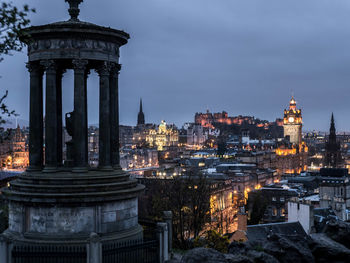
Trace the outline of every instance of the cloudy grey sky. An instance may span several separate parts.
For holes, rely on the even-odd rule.
[[[121,49],[121,61],[123,68],[120,77],[120,118],[122,124],[135,124],[137,115],[139,97],[143,98],[146,121],[158,123],[163,119],[181,126],[184,122],[193,121],[195,112],[204,112],[207,108],[213,112],[225,110],[231,115],[252,115],[264,119],[273,120],[278,117],[282,117],[283,110],[287,105],[292,92],[303,111],[305,129],[328,130],[331,112],[335,114],[337,130],[350,130],[350,1],[346,0],[115,0],[85,0],[81,7],[80,19],[86,21],[123,30],[131,35],[130,43]],[[23,119],[28,119],[29,77],[25,67],[26,56],[25,52],[7,58],[0,65],[0,88],[9,90],[8,104],[18,112]],[[32,25],[38,25],[68,19],[67,4],[62,0],[16,0],[12,2],[20,5],[26,2],[37,9],[37,13],[31,15]],[[98,81],[96,73],[89,77],[89,123],[98,123]],[[67,73],[64,78],[64,111],[71,111],[73,103],[73,84],[72,73]]]

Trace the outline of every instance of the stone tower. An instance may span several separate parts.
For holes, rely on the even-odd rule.
[[[69,5],[70,20],[39,26],[32,26],[24,31],[31,36],[30,41],[23,40],[28,47],[28,61],[27,66],[30,73],[30,105],[29,168],[3,192],[9,204],[9,227],[0,237],[9,249],[1,247],[0,255],[6,250],[10,257],[15,255],[11,249],[21,243],[21,247],[50,246],[56,254],[66,247],[71,248],[78,245],[85,252],[87,243],[98,239],[102,246],[102,254],[106,245],[125,241],[142,239],[143,231],[138,222],[138,193],[145,189],[119,167],[119,140],[118,77],[120,69],[119,58],[120,47],[128,43],[129,35],[122,31],[85,22],[78,20],[79,4],[84,0],[65,0]],[[87,108],[87,92],[88,88],[98,88],[100,93],[99,100],[99,169],[90,169],[88,165]],[[62,158],[62,89],[62,76],[67,70],[74,70],[74,111],[66,114],[66,128],[72,139],[67,145],[68,150],[67,157],[72,159],[63,165]],[[87,81],[90,70],[95,70],[99,76],[99,87],[87,87]],[[45,121],[43,110],[45,102]],[[42,96],[44,87],[46,96]],[[44,73],[46,81],[43,86]]]
[[[143,111],[142,103],[142,99],[140,99],[140,106],[138,115],[137,124],[138,125],[144,125],[145,123],[145,117]]]
[[[302,119],[301,110],[296,108],[296,102],[294,98],[294,97],[290,100],[289,109],[284,109],[284,123],[283,121],[284,137],[288,137],[291,143],[295,144],[299,146],[301,144],[302,136]]]
[[[341,168],[342,166],[342,158],[340,150],[340,144],[337,140],[336,136],[336,132],[333,112],[331,118],[330,132],[325,147],[326,152],[325,153],[325,161],[324,165],[325,167],[334,168]]]

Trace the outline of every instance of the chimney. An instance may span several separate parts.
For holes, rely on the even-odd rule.
[[[240,207],[240,210],[237,215],[238,221],[238,223],[237,230],[244,231],[246,232],[247,230],[247,213],[245,211],[244,207]]]

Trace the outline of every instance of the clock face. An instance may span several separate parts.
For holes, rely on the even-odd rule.
[[[289,117],[288,121],[290,122],[294,122],[294,117]]]

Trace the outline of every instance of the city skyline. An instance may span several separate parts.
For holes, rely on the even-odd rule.
[[[283,111],[287,106],[292,93],[303,112],[304,130],[328,130],[331,113],[334,112],[337,131],[350,131],[348,117],[350,110],[347,104],[350,81],[348,74],[350,68],[348,46],[350,39],[346,32],[350,31],[347,14],[350,6],[345,0],[336,4],[326,1],[309,1],[297,4],[293,1],[252,1],[248,3],[241,1],[148,1],[144,3],[133,1],[112,3],[104,0],[97,3],[81,4],[81,19],[86,21],[89,16],[94,23],[120,28],[131,34],[130,44],[122,49],[121,62],[123,66],[120,78],[120,124],[135,125],[137,120],[138,102],[142,96],[146,122],[159,123],[162,119],[180,126],[185,122],[193,122],[195,112],[205,112],[207,108],[212,112],[226,111],[231,115],[250,115],[271,121],[283,117]],[[28,119],[29,78],[24,64],[26,52],[7,56],[0,66],[1,77],[0,82],[2,87],[9,90],[8,105],[19,113],[21,119]],[[68,19],[66,11],[67,5],[60,1],[44,3],[32,0],[31,6],[37,8],[37,13],[31,15],[32,25],[38,25]],[[89,79],[89,122],[93,124],[98,122],[98,81],[96,72],[92,72]],[[66,89],[62,92],[67,103],[63,106],[64,113],[72,110],[72,90]],[[64,78],[65,86],[73,86],[72,72],[67,72]],[[26,1],[16,1],[16,5],[20,5]]]

